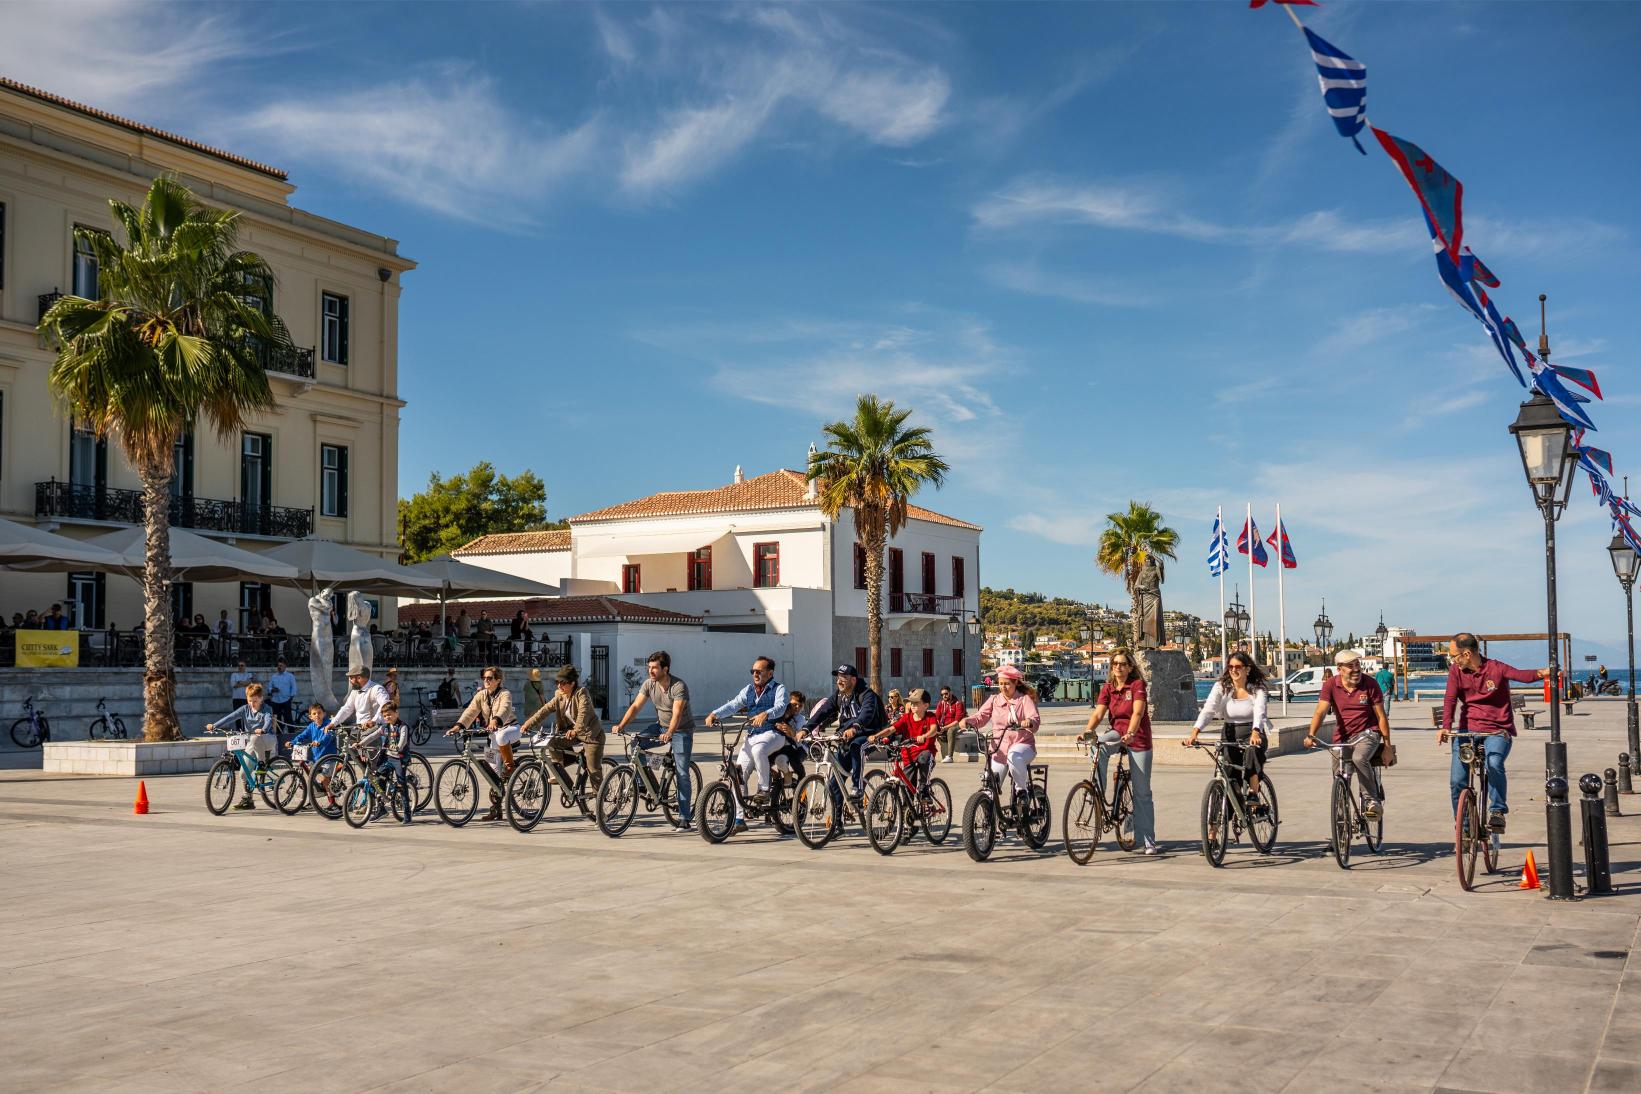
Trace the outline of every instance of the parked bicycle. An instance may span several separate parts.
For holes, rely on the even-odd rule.
[[[35,708],[32,694],[24,702],[24,716],[13,723],[10,730],[12,740],[21,748],[34,748],[50,741],[50,727],[46,715]]]
[[[1249,795],[1241,769],[1241,749],[1253,745],[1230,740],[1192,743],[1191,748],[1212,748],[1215,771],[1204,792],[1201,810],[1201,837],[1204,854],[1212,866],[1222,866],[1227,849],[1246,830],[1255,849],[1268,855],[1274,847],[1280,821],[1276,793],[1268,772],[1260,775],[1258,793]]]
[[[265,759],[253,750],[253,734],[243,733],[224,734],[218,731],[207,736],[225,736],[225,754],[215,762],[208,771],[205,787],[205,799],[208,810],[214,815],[220,816],[226,813],[243,786],[247,793],[254,789],[269,807],[285,811],[278,793],[282,781],[284,793],[296,793],[293,781],[281,778],[292,769],[290,762],[283,757],[275,756]]]
[[[945,780],[930,776],[930,767],[918,759],[907,765],[901,757],[901,749],[895,748],[891,768],[870,792],[866,811],[868,840],[876,851],[886,856],[911,840],[920,826],[931,845],[942,845],[949,834],[954,820],[951,795]]]
[[[519,832],[529,832],[541,822],[553,800],[553,785],[558,787],[561,807],[565,809],[575,806],[584,818],[592,819],[594,811],[589,802],[594,795],[586,788],[589,780],[583,744],[558,737],[555,731],[542,729],[516,747],[516,752],[529,750],[516,759],[515,767],[506,780],[504,794],[504,813],[510,825]],[[569,745],[576,758],[576,775],[572,778],[567,767],[554,758],[548,746],[555,742]],[[618,766],[613,758],[605,758],[602,762],[604,780],[610,779]]]
[[[716,723],[720,732],[721,762],[719,777],[700,791],[696,810],[698,831],[708,843],[721,843],[735,832],[737,815],[748,821],[766,821],[782,836],[792,834],[794,785],[805,776],[800,765],[795,772],[784,749],[770,757],[770,790],[765,800],[760,802],[747,793],[744,774],[735,757],[749,720],[725,718]],[[728,735],[731,729],[735,730],[733,739]]]
[[[1085,750],[1090,757],[1091,769],[1089,777],[1073,785],[1064,805],[1062,821],[1063,839],[1066,852],[1073,862],[1083,866],[1091,860],[1100,840],[1108,833],[1113,834],[1121,851],[1133,851],[1136,841],[1133,825],[1133,794],[1130,767],[1130,751],[1126,745],[1111,742],[1120,736],[1107,731],[1103,740],[1088,741]],[[1115,758],[1109,780],[1102,772],[1102,758],[1108,759],[1114,754]]]
[[[1360,836],[1370,852],[1377,852],[1383,844],[1383,810],[1370,819],[1358,793],[1353,791],[1352,771],[1356,770],[1346,755],[1353,747],[1350,743],[1335,744],[1317,741],[1318,746],[1329,750],[1332,755],[1332,787],[1330,803],[1330,849],[1339,867],[1348,870],[1352,845],[1356,837]],[[1375,787],[1362,790],[1376,800],[1382,800],[1382,789]]]
[[[801,842],[810,849],[819,849],[842,834],[847,821],[856,821],[866,828],[865,792],[857,796],[850,791],[848,775],[839,761],[839,754],[845,743],[841,734],[811,736],[808,741],[817,769],[798,782],[792,808],[794,829]]]
[[[431,715],[431,709],[426,698],[429,689],[424,686],[418,686],[413,689],[418,705],[417,719],[412,729],[411,740],[412,744],[418,747],[425,746],[431,739],[434,728]]]
[[[966,803],[963,819],[963,845],[972,860],[984,863],[991,855],[1002,830],[1015,829],[1029,848],[1039,850],[1049,841],[1051,824],[1051,810],[1047,793],[1048,768],[1046,764],[1032,764],[1029,769],[1031,781],[1022,799],[1006,772],[1001,775],[993,770],[989,757],[994,747],[994,737],[983,737],[981,765],[981,786]],[[1002,784],[1007,781],[1009,795],[1004,799]]]
[[[1482,810],[1484,802],[1488,799],[1489,787],[1484,747],[1487,735],[1455,732],[1449,736],[1459,742],[1459,757],[1466,769],[1466,786],[1460,793],[1455,812],[1455,831],[1454,844],[1460,885],[1466,891],[1472,891],[1477,859],[1482,858],[1485,874],[1492,874],[1497,870],[1501,841],[1500,836],[1486,825]]]
[[[108,739],[128,740],[127,727],[119,714],[107,711],[106,698],[100,698],[97,705],[97,717],[88,725],[88,740]]]
[[[619,733],[625,749],[625,761],[605,776],[595,806],[595,819],[601,831],[612,838],[618,838],[630,827],[640,803],[650,812],[660,811],[668,825],[677,826],[676,771],[669,744],[661,744],[656,737],[643,736],[623,730]],[[691,761],[691,786],[698,799],[702,785],[700,767]]]

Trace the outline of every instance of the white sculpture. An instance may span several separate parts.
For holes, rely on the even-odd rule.
[[[334,645],[331,621],[333,600],[331,590],[326,590],[308,599],[308,606],[311,622],[311,640],[309,650],[310,688],[311,701],[321,703],[327,711],[334,711],[339,704],[332,687],[332,676],[334,661]]]
[[[370,603],[362,593],[355,591],[348,594],[347,618],[349,623],[349,635],[348,660],[350,668],[356,663],[363,667],[368,676],[373,666],[373,644],[369,628],[373,615]]]

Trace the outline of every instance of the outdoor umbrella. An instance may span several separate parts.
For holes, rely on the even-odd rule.
[[[207,538],[185,529],[172,527],[169,533],[172,571],[175,581],[262,581],[287,580],[296,576],[296,569],[293,565]],[[141,582],[146,563],[146,530],[140,526],[133,526],[92,538],[86,543],[105,549],[120,557],[119,571]]]
[[[468,597],[500,598],[505,597],[557,597],[561,590],[556,586],[469,564],[445,555],[408,567],[413,571],[433,578],[440,583],[438,597],[440,604],[440,634],[444,629],[447,600]]]
[[[0,518],[0,567],[52,572],[87,570],[121,570],[123,558],[106,548],[44,531],[34,527]]]

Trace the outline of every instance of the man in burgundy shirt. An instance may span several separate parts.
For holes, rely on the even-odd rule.
[[[953,762],[956,738],[961,728],[960,723],[968,716],[961,699],[955,698],[951,688],[944,686],[940,690],[940,701],[934,712],[939,730],[938,740],[943,758],[942,762],[949,763]]]
[[[1450,664],[1438,744],[1445,743],[1455,731],[1453,718],[1457,705],[1464,704],[1456,732],[1486,735],[1483,743],[1489,791],[1489,827],[1495,831],[1504,831],[1507,811],[1505,763],[1516,731],[1511,704],[1510,681],[1527,683],[1549,677],[1548,669],[1518,669],[1482,655],[1476,637],[1469,632],[1457,634],[1449,647]],[[1450,773],[1451,797],[1456,812],[1459,796],[1467,784],[1467,771],[1460,757],[1458,740],[1454,740]]]
[[[1332,744],[1350,744],[1349,752],[1340,754],[1355,768],[1365,816],[1371,819],[1379,816],[1381,792],[1372,760],[1382,744],[1389,741],[1390,729],[1384,706],[1384,695],[1376,681],[1363,674],[1360,662],[1361,650],[1345,649],[1335,654],[1336,674],[1325,680],[1304,741],[1305,748],[1314,747],[1316,734],[1329,711],[1336,716]]]

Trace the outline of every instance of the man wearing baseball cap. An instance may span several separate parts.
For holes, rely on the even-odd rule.
[[[839,764],[849,774],[853,795],[858,799],[862,792],[864,752],[870,734],[882,728],[886,720],[882,701],[860,676],[856,666],[842,663],[834,672],[836,687],[834,694],[821,702],[809,719],[807,728],[811,733],[837,722],[845,742],[839,756]]]
[[[1324,681],[1304,742],[1307,749],[1316,746],[1315,735],[1330,710],[1336,719],[1332,743],[1351,745],[1347,757],[1357,773],[1358,794],[1363,798],[1363,815],[1370,819],[1379,816],[1381,795],[1373,760],[1382,744],[1390,742],[1390,729],[1384,706],[1383,692],[1377,683],[1362,672],[1360,661],[1363,651],[1346,648],[1335,653],[1335,675]]]

